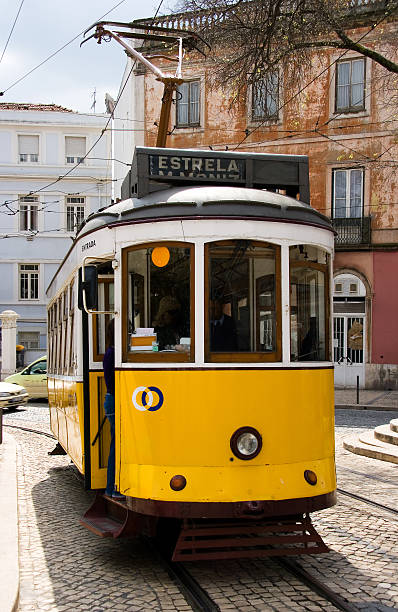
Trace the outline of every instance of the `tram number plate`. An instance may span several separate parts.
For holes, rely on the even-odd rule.
[[[235,180],[239,182],[245,180],[245,161],[241,159],[235,159],[223,157],[205,157],[158,155],[150,155],[150,167],[149,169],[151,177],[161,177],[165,176],[176,177],[185,177],[209,180],[209,179],[226,180],[230,181]]]

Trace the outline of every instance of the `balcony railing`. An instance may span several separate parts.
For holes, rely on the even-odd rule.
[[[335,240],[336,247],[341,246],[369,245],[371,240],[371,217],[349,218],[338,218],[332,219],[333,226],[337,233]]]

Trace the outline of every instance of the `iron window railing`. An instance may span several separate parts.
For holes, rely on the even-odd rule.
[[[352,218],[338,218],[332,219],[333,226],[337,233],[335,240],[336,246],[345,245],[365,245],[370,244],[371,238],[371,216],[366,217]]]

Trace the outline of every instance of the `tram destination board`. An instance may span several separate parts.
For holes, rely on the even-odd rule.
[[[185,154],[180,155],[149,155],[149,173],[151,177],[179,177],[192,178],[200,181],[204,179],[206,182],[214,180],[222,180],[242,182],[245,180],[245,163],[242,159],[189,156]]]
[[[216,151],[188,149],[166,149],[151,147],[136,147],[131,169],[122,186],[122,199],[133,197],[141,198],[150,193],[168,189],[173,185],[178,186],[199,184],[231,186],[272,190],[270,191],[282,190],[285,194],[309,203],[309,180],[308,157],[303,155],[286,155],[225,151]]]

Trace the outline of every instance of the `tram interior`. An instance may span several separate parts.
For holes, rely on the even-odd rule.
[[[208,286],[204,292],[207,296],[206,331],[211,353],[276,353],[280,295],[279,246],[242,240],[207,243],[206,259]],[[193,306],[193,286],[192,245],[161,245],[155,247],[133,248],[127,253],[127,275],[123,283],[127,290],[127,348],[129,353],[146,351],[173,352],[189,352],[191,341],[191,313]],[[323,250],[311,245],[298,245],[290,248],[290,309],[291,361],[320,361],[328,359],[327,335],[328,254]],[[110,312],[114,310],[114,274],[111,263],[98,265],[98,310]],[[100,314],[93,318],[94,330],[94,351],[99,358],[105,351],[105,329],[112,314]]]
[[[242,240],[231,243],[214,243],[209,246],[209,291],[210,295],[209,306],[209,324],[210,350],[214,352],[272,352],[276,350],[276,247]],[[224,334],[218,333],[218,327],[225,328]]]
[[[290,316],[291,338],[291,361],[321,361],[327,359],[327,332],[326,328],[327,312],[327,284],[328,256],[326,252],[316,247],[308,245],[298,245],[290,248]]]
[[[190,347],[191,279],[191,249],[187,247],[160,246],[158,247],[134,249],[128,253],[127,262],[128,312],[127,339],[129,352],[156,351],[188,351]]]

